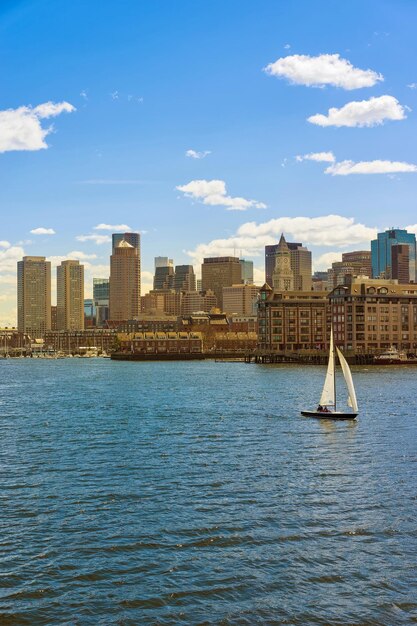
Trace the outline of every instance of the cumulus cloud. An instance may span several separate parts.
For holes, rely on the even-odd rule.
[[[213,206],[224,206],[228,210],[233,210],[244,211],[251,208],[266,208],[266,204],[254,200],[250,200],[240,197],[232,197],[227,194],[225,181],[220,180],[192,180],[188,184],[176,186],[176,189],[182,192],[188,197],[201,201],[203,204]]]
[[[298,162],[301,162],[305,160],[310,160],[318,162],[325,162],[334,163],[336,159],[333,153],[330,150],[329,152],[325,152],[311,153],[303,155],[298,155],[295,157]]]
[[[405,228],[408,232],[413,233],[417,235],[417,224],[413,224],[413,225],[406,226]]]
[[[368,100],[354,101],[348,103],[340,108],[330,108],[327,115],[317,114],[309,117],[308,122],[324,127],[332,126],[341,127],[370,127],[383,124],[387,120],[402,120],[406,118],[405,109],[394,96],[384,95],[379,97],[373,97]]]
[[[29,232],[32,234],[37,235],[52,235],[56,234],[55,230],[51,228],[39,227],[37,228],[33,229]]]
[[[404,162],[381,160],[354,162],[349,160],[345,160],[334,164],[326,168],[325,173],[334,176],[344,176],[354,174],[385,174],[400,173],[417,172],[417,165]]]
[[[115,232],[119,231],[123,231],[125,232],[130,231],[133,229],[131,227],[125,224],[117,224],[113,225],[109,224],[101,223],[94,227],[94,230],[107,230]]]
[[[201,263],[204,257],[233,255],[238,249],[243,256],[254,257],[264,255],[264,246],[276,243],[283,231],[288,240],[300,241],[307,245],[343,248],[354,245],[366,243],[376,237],[377,229],[357,222],[352,218],[332,214],[312,218],[308,217],[284,217],[273,219],[263,223],[247,222],[241,225],[235,234],[228,238],[212,240],[208,243],[201,243],[193,250],[187,251],[188,255],[193,258],[195,263]]]
[[[86,242],[91,241],[98,245],[100,245],[111,242],[111,237],[108,235],[91,234],[89,235],[80,235],[76,236],[76,240],[80,241],[81,242]]]
[[[71,112],[75,111],[75,107],[67,102],[56,103],[50,102],[46,102],[35,107],[27,106],[22,106],[16,109],[11,109],[0,111],[0,153],[11,151],[19,151],[23,150],[34,151],[48,148],[45,138],[53,131],[53,125],[43,128],[40,120],[55,117],[64,112]]]
[[[21,260],[25,254],[25,252],[23,248],[19,246],[7,246],[5,250],[0,250],[0,273],[4,273],[11,272],[16,273],[16,265],[17,261]]]
[[[316,258],[313,258],[313,271],[325,271],[331,267],[332,263],[337,262],[342,260],[342,252],[327,252]]]
[[[202,159],[206,157],[207,155],[211,154],[211,151],[196,151],[192,149],[190,149],[186,151],[185,155],[188,157],[195,159]]]
[[[276,61],[267,65],[264,69],[267,74],[280,78],[287,78],[291,83],[316,87],[322,87],[326,85],[331,85],[349,90],[366,87],[370,87],[383,80],[383,76],[369,69],[365,70],[354,67],[348,60],[341,58],[339,54],[324,54],[313,57],[308,55],[293,55],[280,58]]]
[[[9,248],[11,246],[10,242],[9,242],[5,240],[0,240],[0,248]]]

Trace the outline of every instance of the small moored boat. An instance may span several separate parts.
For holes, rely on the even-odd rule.
[[[344,356],[336,346],[337,355],[342,369],[348,392],[348,405],[353,411],[337,411],[336,396],[335,356],[335,350],[333,336],[333,331],[331,328],[329,358],[327,372],[321,397],[319,407],[315,410],[305,410],[300,412],[304,416],[322,419],[343,420],[351,420],[356,418],[358,414],[358,406],[350,368]]]

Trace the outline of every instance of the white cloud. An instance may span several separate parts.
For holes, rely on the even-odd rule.
[[[318,114],[308,117],[308,122],[324,127],[332,126],[341,127],[370,127],[383,124],[385,120],[402,120],[406,118],[405,109],[394,96],[385,95],[378,97],[373,97],[368,100],[350,102],[340,108],[329,108],[328,115]]]
[[[4,273],[11,272],[16,273],[17,266],[16,265],[17,261],[21,260],[25,254],[25,252],[23,248],[19,246],[9,246],[4,250],[0,250],[0,273]]]
[[[413,224],[415,225],[410,225],[405,227],[405,228],[408,232],[413,233],[417,235],[417,224]]]
[[[284,47],[284,49],[288,49],[287,50],[291,48],[290,44],[285,44]]]
[[[32,234],[37,235],[52,235],[56,234],[55,230],[51,228],[39,227],[37,228],[33,229],[29,232]]]
[[[19,151],[23,150],[32,151],[49,148],[44,138],[53,131],[53,125],[43,129],[40,120],[56,116],[64,112],[71,112],[75,111],[75,107],[67,102],[56,103],[50,102],[46,102],[33,108],[30,106],[22,106],[16,109],[11,109],[0,111],[0,153],[11,151]]]
[[[224,206],[229,210],[235,210],[244,211],[251,208],[267,208],[264,203],[239,197],[232,197],[227,195],[226,186],[225,182],[221,180],[194,180],[185,185],[180,185],[175,188],[182,192],[188,197],[201,201],[203,204],[213,206]]]
[[[207,155],[211,154],[211,151],[196,151],[192,149],[190,149],[186,151],[185,155],[194,159],[202,159],[206,157]]]
[[[81,242],[85,242],[92,241],[98,245],[100,245],[111,242],[111,237],[108,235],[89,234],[91,235],[80,235],[76,236],[76,240],[80,241]]]
[[[83,90],[80,92],[80,96],[85,100],[88,101],[88,95],[87,90]]]
[[[9,248],[11,246],[10,242],[9,242],[5,240],[1,240],[0,243],[0,248]]]
[[[387,174],[398,173],[417,172],[417,165],[404,162],[381,160],[354,162],[349,160],[345,160],[334,164],[325,169],[325,173],[334,176],[344,176],[354,174]]]
[[[313,257],[313,271],[326,271],[331,267],[333,262],[337,262],[342,260],[342,252],[329,252],[323,254],[315,259]]]
[[[407,87],[413,90],[417,89],[417,83],[415,82],[408,84]]]
[[[94,230],[107,230],[115,232],[121,231],[128,232],[126,231],[131,231],[133,229],[131,227],[125,224],[118,224],[114,225],[102,223],[101,223],[94,227]]]
[[[366,87],[370,87],[383,80],[383,76],[371,70],[364,70],[354,67],[348,60],[341,58],[339,54],[324,54],[314,57],[307,55],[293,55],[281,58],[273,63],[268,64],[264,70],[267,74],[281,78],[287,78],[291,83],[317,87],[331,85],[349,90]]]
[[[355,222],[355,219],[337,215],[327,215],[318,217],[284,217],[272,219],[264,223],[248,222],[242,224],[233,236],[223,239],[217,239],[197,245],[195,249],[186,252],[197,263],[201,263],[204,257],[234,255],[237,250],[244,256],[252,257],[264,256],[264,246],[277,243],[282,232],[284,232],[288,240],[299,241],[306,245],[344,248],[366,243],[376,237],[377,229]]]
[[[298,162],[301,162],[305,160],[310,160],[320,162],[325,162],[334,163],[336,159],[333,153],[330,150],[329,152],[325,152],[311,153],[303,155],[298,155],[295,157]]]
[[[145,270],[141,272],[141,291],[142,295],[146,294],[147,293],[151,290],[153,289],[153,273]]]

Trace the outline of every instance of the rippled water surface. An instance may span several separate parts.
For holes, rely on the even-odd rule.
[[[417,623],[417,465],[417,367],[391,367],[354,370],[361,413],[356,423],[334,423],[299,417],[299,410],[317,404],[325,368],[246,365],[242,363],[121,363],[106,359],[48,360],[11,359],[0,362],[0,471],[0,625],[121,624],[193,624],[396,625]]]

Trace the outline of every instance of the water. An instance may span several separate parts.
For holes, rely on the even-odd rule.
[[[333,423],[299,417],[299,410],[316,404],[326,368],[215,363],[114,363],[107,359],[23,360],[0,361],[1,490],[0,495],[0,624],[5,625],[117,625],[179,624],[399,625],[417,623],[416,427],[416,367],[357,369],[354,373],[361,413],[357,422]]]

